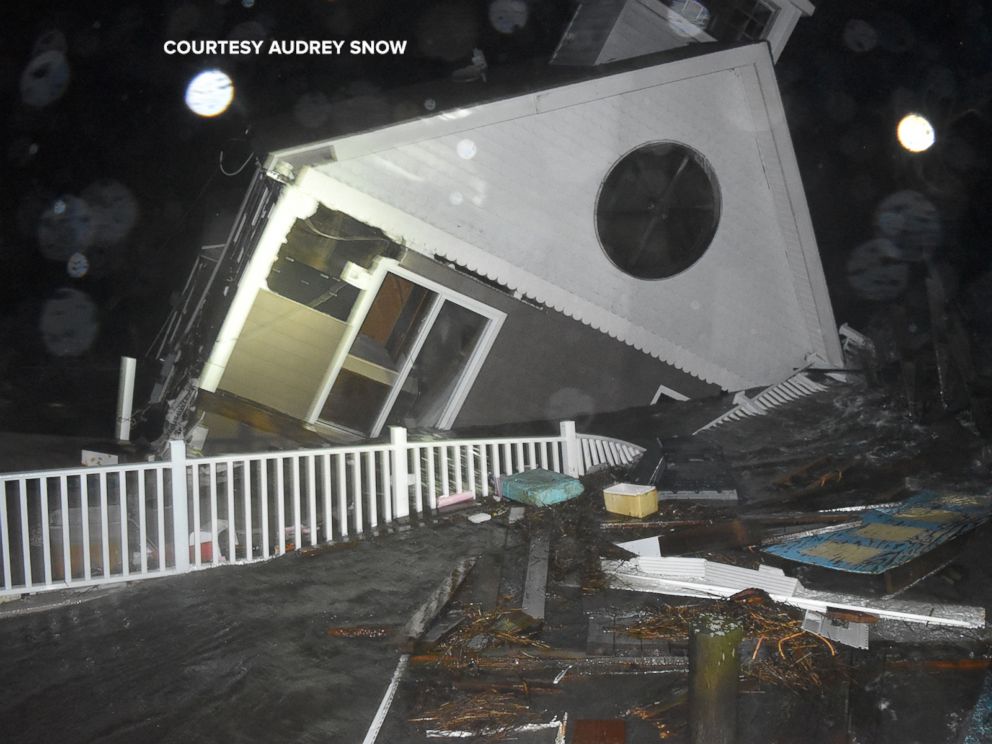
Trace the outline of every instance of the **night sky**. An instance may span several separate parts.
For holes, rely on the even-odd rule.
[[[480,47],[493,70],[549,58],[575,5],[567,0],[388,1],[384,0],[189,0],[185,2],[129,3],[121,2],[32,2],[5,9],[6,42],[0,48],[1,157],[0,259],[4,268],[0,309],[0,429],[111,436],[119,355],[137,356],[145,385],[157,369],[144,358],[201,245],[223,241],[260,153],[253,151],[256,134],[271,118],[291,112],[299,120],[326,115],[334,101],[414,83],[447,80]],[[992,194],[992,13],[980,2],[821,0],[813,17],[801,20],[777,69],[838,322],[868,328],[895,302],[918,314],[926,307],[920,288],[927,266],[938,266],[980,338],[992,337],[992,283],[988,260]],[[162,48],[166,39],[408,39],[407,54],[389,57],[168,56]],[[216,118],[198,118],[184,104],[185,87],[197,71],[217,66],[232,76],[236,93],[231,109]],[[911,110],[928,116],[938,134],[935,146],[919,156],[905,153],[894,138],[897,121]],[[525,23],[512,29],[490,19],[495,8]],[[60,331],[68,316],[73,334]]]

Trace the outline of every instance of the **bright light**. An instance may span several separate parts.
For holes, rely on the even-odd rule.
[[[909,114],[900,121],[897,128],[897,136],[900,143],[905,149],[911,152],[923,152],[933,145],[935,138],[934,129],[928,120],[917,114]]]
[[[214,117],[224,112],[228,108],[234,97],[234,86],[230,77],[221,70],[211,69],[202,72],[192,79],[186,90],[185,99],[186,104],[194,114],[204,117]]]

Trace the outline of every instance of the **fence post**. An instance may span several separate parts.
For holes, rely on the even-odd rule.
[[[581,454],[574,421],[562,421],[560,424],[560,429],[562,441],[562,453],[563,457],[562,466],[563,473],[572,477],[578,477],[581,469]]]
[[[188,545],[189,528],[187,498],[187,472],[186,449],[185,440],[170,440],[172,514],[173,518],[173,538],[175,569],[178,573],[184,573],[190,571],[190,565]]]
[[[409,517],[409,486],[408,463],[407,431],[404,427],[389,426],[392,464],[393,512],[394,519]]]

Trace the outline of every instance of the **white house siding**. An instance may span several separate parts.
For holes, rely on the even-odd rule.
[[[682,78],[651,85],[644,76],[600,80],[534,96],[534,112],[474,126],[472,110],[444,133],[403,143],[403,130],[388,138],[378,133],[376,152],[361,153],[360,135],[341,149],[344,159],[318,168],[329,180],[319,198],[379,228],[426,255],[439,254],[487,275],[684,370],[731,390],[777,381],[813,353],[830,359],[823,337],[835,331],[821,328],[807,303],[797,301],[797,286],[823,277],[795,275],[797,265],[819,260],[783,234],[781,219],[807,218],[802,191],[781,194],[781,174],[770,184],[765,168],[777,169],[777,149],[759,151],[759,140],[768,140],[768,116],[756,117],[740,69],[713,69],[713,55],[681,64]],[[721,222],[709,251],[694,265],[676,277],[655,281],[634,280],[613,267],[600,248],[594,226],[595,199],[604,176],[622,155],[647,141],[673,140],[693,146],[709,160],[719,181],[722,200]],[[474,157],[459,157],[458,144],[468,140],[474,147]]]

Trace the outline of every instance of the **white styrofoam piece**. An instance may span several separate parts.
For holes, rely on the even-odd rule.
[[[492,516],[488,513],[480,512],[468,515],[467,519],[471,522],[475,524],[480,524],[488,521],[492,519]]]
[[[865,623],[852,622],[840,624],[835,624],[828,619],[826,615],[808,609],[801,626],[805,630],[817,634],[851,647],[865,649],[869,648],[869,626]]]
[[[756,581],[748,586],[741,586],[740,580],[748,576],[725,571],[731,566],[713,565],[721,568],[710,570],[710,577],[733,580],[732,586],[707,580],[705,566],[701,576],[692,564],[679,565],[662,563],[676,559],[635,558],[629,561],[602,560],[602,569],[612,576],[611,586],[620,589],[631,589],[655,593],[697,597],[729,597],[745,588],[762,588],[762,584],[772,585],[770,572],[750,571]],[[806,589],[797,580],[793,594],[782,594],[767,590],[772,600],[804,609],[824,613],[829,609],[836,609],[870,613],[881,617],[917,623],[946,625],[954,627],[977,628],[985,626],[985,609],[980,607],[865,597]],[[677,559],[683,561],[697,561],[712,563],[701,559]],[[666,572],[665,565],[674,567]]]
[[[657,537],[651,537],[636,540],[614,543],[619,547],[641,557],[660,557],[660,544]]]
[[[119,463],[119,457],[115,454],[101,452],[93,450],[81,449],[81,464],[88,467],[92,467],[110,465],[115,465]]]

